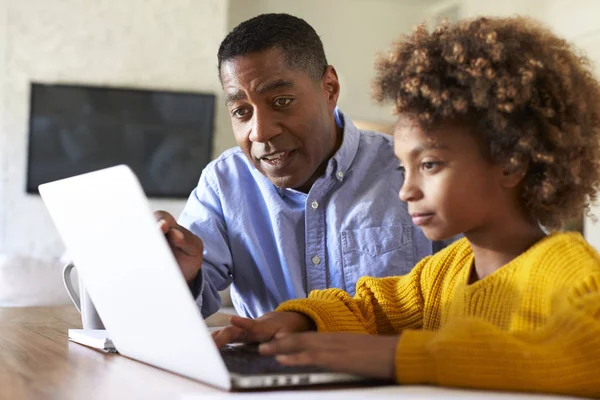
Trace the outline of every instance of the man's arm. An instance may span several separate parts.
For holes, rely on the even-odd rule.
[[[198,185],[191,194],[182,213],[177,222],[167,220],[169,230],[175,231],[165,233],[173,252],[193,294],[204,318],[218,311],[221,305],[221,300],[218,292],[227,288],[233,280],[232,259],[221,203],[216,186],[211,183],[206,169],[202,174]],[[181,236],[177,231],[182,232]]]
[[[212,171],[205,169],[202,174],[198,185],[191,194],[183,211],[177,222],[204,240],[204,247],[203,258],[200,271],[190,286],[197,303],[201,308],[202,315],[206,318],[216,312],[221,306],[221,299],[218,292],[226,289],[233,280],[233,262],[222,205]]]

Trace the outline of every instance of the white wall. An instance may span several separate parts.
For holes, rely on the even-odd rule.
[[[516,14],[526,14],[537,18],[541,20],[545,20],[546,10],[549,0],[509,0],[495,1],[473,0],[463,0],[462,3],[463,16],[491,15],[498,16],[508,16]]]
[[[594,63],[597,75],[600,79],[600,25],[597,18],[600,14],[600,2],[596,0],[549,0],[547,15],[547,22],[554,28],[556,32],[564,36],[583,50]],[[586,218],[584,222],[584,234],[586,238],[596,249],[600,251],[600,222],[594,223],[590,218]],[[592,208],[592,212],[600,221],[600,205],[596,204]]]
[[[30,81],[97,84],[104,85],[161,89],[206,91],[221,94],[216,69],[216,55],[219,43],[227,32],[227,2],[220,0],[0,0],[0,252],[26,254],[41,257],[55,257],[64,250],[39,196],[25,195],[28,110]],[[222,100],[218,99],[218,114],[214,147],[214,155],[235,144]],[[153,207],[166,209],[178,215],[183,206],[183,201],[153,201]]]
[[[378,122],[394,122],[395,118],[391,114],[391,107],[380,107],[371,100],[371,81],[374,75],[373,63],[376,52],[387,50],[391,42],[402,34],[410,31],[424,16],[428,1],[370,0],[259,0],[230,0],[229,27],[231,29],[241,22],[261,13],[284,12],[303,18],[312,26],[321,37],[329,63],[335,67],[340,78],[341,88],[339,106],[354,119]]]
[[[390,0],[113,0],[0,0],[0,252],[27,254],[42,257],[56,257],[64,250],[39,197],[25,194],[29,81],[100,84],[160,89],[210,91],[221,94],[216,72],[216,53],[223,36],[239,22],[262,12],[288,12],[306,19],[322,37],[330,63],[336,66],[342,83],[340,106],[355,119],[393,122],[389,109],[376,106],[370,99],[370,82],[373,75],[373,56],[377,50],[385,50],[392,39],[407,31],[425,15],[429,2]],[[583,48],[600,64],[600,32],[595,19],[600,13],[600,0],[511,0],[499,1],[461,0],[462,16],[526,13],[546,21],[559,33],[565,35]],[[235,144],[225,108],[219,98],[213,154],[217,155]],[[600,225],[586,221],[586,238],[600,250]],[[153,207],[167,209],[178,215],[183,205],[183,201],[153,201]],[[600,206],[594,211],[600,218]]]
[[[7,67],[6,63],[1,61],[5,59],[7,36],[7,13],[6,0],[0,0],[0,58],[0,86],[0,253],[4,247],[6,228],[6,215],[5,211],[7,180],[8,176],[6,172],[8,169],[7,160],[4,149],[7,149],[7,135],[3,133],[6,132],[6,121],[4,117],[6,113],[6,105],[4,89],[8,82],[6,73]]]

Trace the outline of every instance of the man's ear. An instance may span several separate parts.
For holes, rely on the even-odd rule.
[[[331,113],[332,113],[337,104],[337,99],[338,101],[340,90],[340,86],[338,76],[336,71],[333,66],[329,65],[326,68],[322,78],[322,87],[326,96],[327,102]]]

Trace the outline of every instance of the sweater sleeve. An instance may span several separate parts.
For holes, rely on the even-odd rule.
[[[310,292],[308,299],[293,300],[282,303],[275,311],[292,311],[304,314],[313,319],[319,331],[328,332],[340,331],[379,334],[389,334],[398,332],[404,329],[421,329],[423,318],[423,296],[421,284],[421,275],[431,256],[418,263],[409,274],[397,277],[380,278],[364,277],[357,282],[356,293],[354,297],[339,289],[329,289]]]
[[[554,312],[545,325],[535,331],[507,332],[479,318],[473,317],[458,318],[437,331],[407,330],[402,333],[396,351],[396,377],[398,382],[405,384],[433,384],[462,387],[568,394],[595,397],[600,396],[600,274],[590,276],[555,302]]]

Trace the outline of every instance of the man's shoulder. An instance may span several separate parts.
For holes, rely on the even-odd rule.
[[[249,171],[254,168],[250,164],[247,158],[240,147],[234,147],[225,151],[215,159],[205,166],[204,172],[217,177],[226,174],[231,177],[232,172],[242,170]]]
[[[252,191],[254,189],[258,190],[263,183],[261,178],[262,176],[254,167],[240,148],[238,147],[226,150],[218,157],[209,163],[202,172],[203,177],[201,180],[222,194],[228,194]]]
[[[359,134],[359,138],[358,151],[359,155],[367,155],[385,159],[387,160],[395,157],[393,147],[393,137],[387,134],[375,131],[363,130],[358,130]]]
[[[368,130],[364,130],[358,129],[360,137],[360,144],[367,146],[383,146],[387,147],[392,146],[393,148],[393,136],[391,135],[376,131]]]
[[[212,169],[217,168],[220,166],[238,162],[240,158],[245,158],[243,152],[240,147],[232,147],[234,148],[227,149],[216,158],[209,163],[206,167]]]
[[[352,163],[354,168],[358,167],[364,174],[373,175],[386,174],[397,167],[397,161],[394,153],[393,136],[375,131],[363,130],[357,130],[358,134],[358,143],[357,150]],[[400,173],[393,176],[401,177]]]

